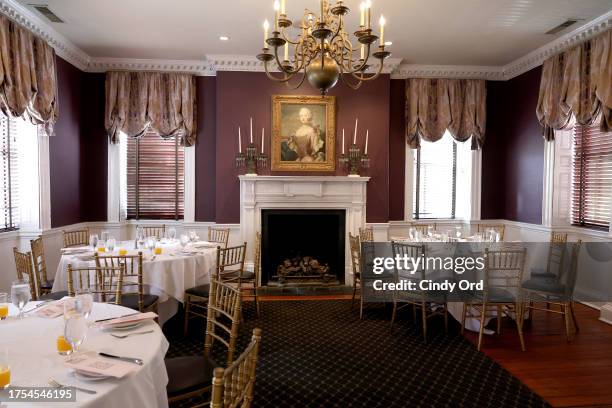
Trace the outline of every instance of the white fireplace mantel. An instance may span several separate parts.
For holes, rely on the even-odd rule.
[[[240,175],[240,226],[242,241],[247,243],[247,259],[252,263],[255,233],[261,230],[261,209],[342,209],[346,211],[346,244],[348,250],[348,232],[356,234],[360,228],[365,226],[366,216],[366,187],[370,177],[332,176],[254,176]],[[352,284],[352,277],[350,273],[350,259],[347,249],[345,263],[345,284]]]

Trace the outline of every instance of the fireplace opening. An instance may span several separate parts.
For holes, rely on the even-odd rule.
[[[262,285],[275,286],[300,286],[339,285],[345,283],[345,210],[305,210],[299,209],[281,210],[262,210]]]

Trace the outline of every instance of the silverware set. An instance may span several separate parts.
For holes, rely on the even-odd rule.
[[[155,331],[153,330],[149,330],[147,331],[137,332],[120,335],[118,334],[111,333],[111,336],[116,337],[114,338],[123,339],[132,336],[145,334],[152,333]]]
[[[79,391],[89,394],[97,394],[97,392],[93,390],[88,389],[74,386],[75,385],[68,385],[62,384],[58,382],[54,379],[50,377],[48,380],[49,385],[50,385],[56,388],[66,388],[70,387],[74,388]]]

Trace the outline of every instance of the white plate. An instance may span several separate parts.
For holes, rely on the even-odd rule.
[[[95,382],[105,380],[111,378],[111,377],[106,375],[88,372],[87,371],[75,370],[74,373],[75,377],[80,380],[91,382]]]
[[[133,329],[141,326],[144,322],[145,321],[139,321],[137,322],[132,322],[120,323],[105,327],[104,330],[113,330],[124,331]]]

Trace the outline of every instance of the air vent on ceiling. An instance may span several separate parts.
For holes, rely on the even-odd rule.
[[[42,4],[30,4],[30,6],[37,10],[40,13],[44,16],[50,21],[56,23],[64,23],[64,21],[60,18],[52,11],[49,9],[48,5]]]
[[[569,19],[545,33],[548,34],[556,34],[577,23],[579,21],[576,19]]]

